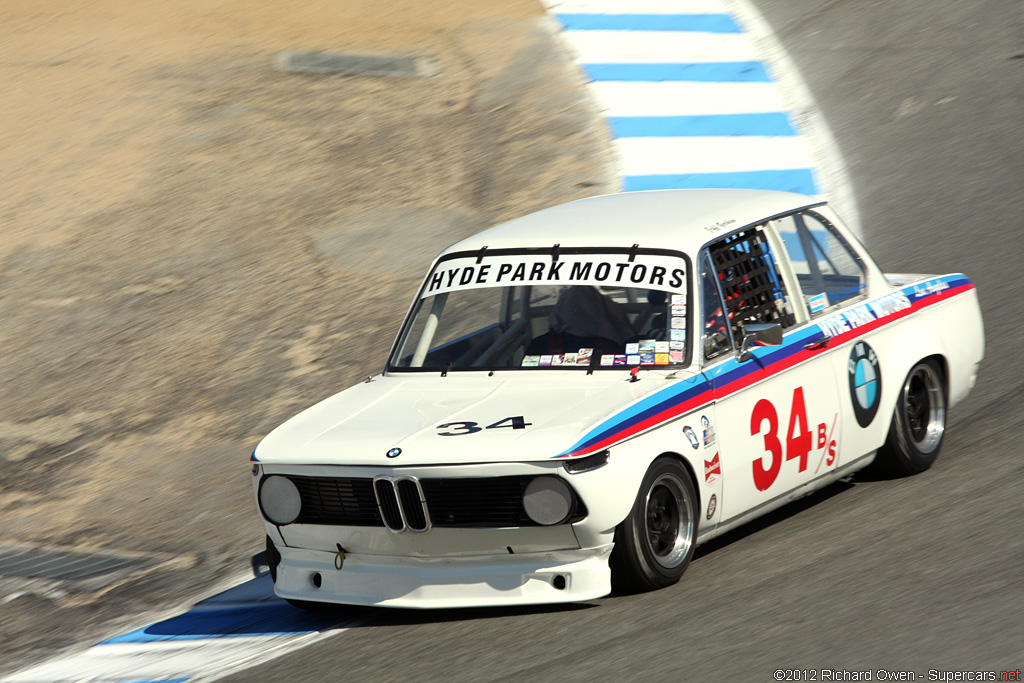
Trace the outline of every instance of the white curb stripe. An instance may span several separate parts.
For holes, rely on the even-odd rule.
[[[787,110],[775,83],[697,82],[640,82],[602,81],[590,83],[591,91],[603,113],[609,117],[642,116],[676,116],[782,112]]]

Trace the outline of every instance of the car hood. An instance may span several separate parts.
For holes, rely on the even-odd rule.
[[[632,383],[627,372],[604,372],[592,374],[551,371],[489,376],[485,373],[426,377],[380,376],[335,395],[297,415],[270,433],[257,447],[253,459],[266,464],[411,465],[547,460],[565,451],[594,424],[655,389],[666,385],[666,380],[658,375]],[[390,459],[386,455],[393,448],[401,448],[401,455]],[[516,418],[522,418],[523,428],[515,428]]]

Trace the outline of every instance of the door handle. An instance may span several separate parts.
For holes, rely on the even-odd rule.
[[[810,342],[804,345],[804,350],[812,350],[826,348],[829,344],[832,338],[832,337],[828,335],[824,335],[812,342]]]

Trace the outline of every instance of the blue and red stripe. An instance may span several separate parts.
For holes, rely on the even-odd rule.
[[[675,384],[640,400],[598,425],[556,458],[583,457],[607,448],[701,408],[715,399],[721,399],[797,365],[826,350],[822,348],[805,349],[805,345],[825,335],[820,325],[812,325],[802,333],[791,336],[783,346],[758,355],[759,363],[741,363],[734,359],[726,365],[735,365],[717,376],[715,389],[707,380],[692,385],[684,380],[682,384]],[[883,316],[831,338],[829,346],[837,346],[884,326],[973,289],[974,285],[964,276],[953,274],[900,289],[911,303],[910,307]],[[928,290],[941,282],[948,288],[939,291]],[[866,303],[876,303],[878,299]]]

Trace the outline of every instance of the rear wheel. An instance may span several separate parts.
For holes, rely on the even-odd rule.
[[[945,428],[947,404],[945,382],[941,367],[933,360],[918,362],[909,373],[900,391],[887,439],[878,456],[878,464],[880,468],[892,474],[903,476],[919,473],[929,468],[937,458],[941,447]]]
[[[639,592],[660,588],[676,583],[687,567],[694,553],[698,517],[697,496],[692,479],[683,465],[675,458],[661,457],[654,462],[645,476],[629,516],[615,530],[615,544],[611,558],[612,579],[616,589],[628,592]]]

